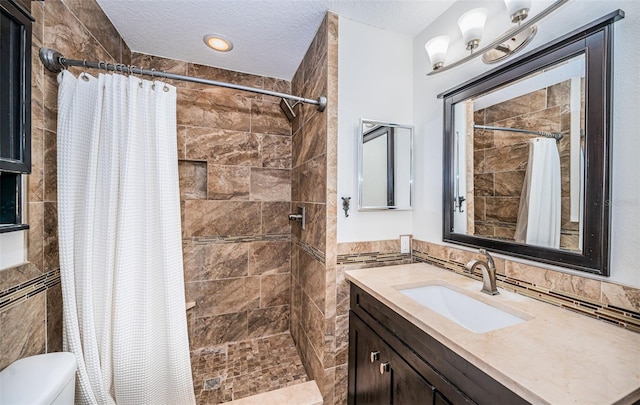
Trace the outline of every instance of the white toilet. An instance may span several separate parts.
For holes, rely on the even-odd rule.
[[[16,361],[0,372],[0,405],[74,405],[76,362],[75,354],[67,352],[56,352],[23,358]]]

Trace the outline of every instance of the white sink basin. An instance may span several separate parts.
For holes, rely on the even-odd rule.
[[[522,318],[473,298],[465,294],[441,285],[429,285],[418,287],[397,289],[401,293],[428,308],[453,321],[473,332],[482,333],[526,322]]]

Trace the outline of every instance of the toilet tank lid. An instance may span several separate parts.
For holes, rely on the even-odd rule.
[[[75,376],[76,368],[76,358],[73,353],[65,352],[56,352],[22,358],[16,361],[0,372],[0,404],[8,403],[29,404],[47,404],[52,402]]]

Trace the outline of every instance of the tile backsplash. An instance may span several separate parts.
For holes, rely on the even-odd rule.
[[[613,324],[640,333],[640,289],[623,285],[556,271],[507,259],[495,257],[499,287]],[[342,274],[345,270],[407,263],[399,252],[399,244],[396,240],[385,241],[344,243],[338,245],[339,254],[338,259]],[[457,248],[413,239],[411,262],[427,262],[460,274],[481,280],[480,272],[471,276],[463,266],[472,259],[483,259],[478,253]],[[348,287],[343,280],[343,285],[339,286],[339,294],[343,295],[341,311],[346,314],[348,310]],[[397,260],[384,260],[395,256]]]

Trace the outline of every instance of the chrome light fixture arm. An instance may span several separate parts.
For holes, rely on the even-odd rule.
[[[523,22],[511,30],[502,35],[484,47],[476,50],[467,56],[454,62],[441,67],[428,73],[427,76],[431,76],[442,72],[450,70],[484,54],[486,52],[494,49],[514,36],[528,30],[534,25],[552,13],[570,0],[557,0],[548,7],[536,15],[532,17],[525,22]]]

